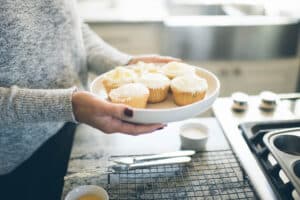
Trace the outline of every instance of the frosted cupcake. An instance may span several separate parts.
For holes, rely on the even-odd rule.
[[[130,83],[121,86],[117,88],[110,91],[109,96],[110,100],[114,103],[126,104],[126,105],[137,108],[145,108],[146,106],[149,95],[149,91],[147,87],[140,83]]]
[[[162,67],[162,72],[171,79],[172,79],[178,76],[182,76],[188,74],[194,74],[195,72],[195,67],[184,63],[176,62],[172,62],[168,63]]]
[[[206,92],[208,88],[208,85],[206,80],[194,74],[188,74],[188,75],[176,77],[171,82],[171,89],[173,94],[173,98],[175,103],[180,106],[191,104],[198,101],[202,100],[205,96]]]
[[[128,83],[132,83],[136,81],[137,76],[135,72],[133,70],[127,69],[124,67],[117,67],[113,70],[112,70],[104,75],[102,82],[107,94],[113,89],[117,88],[123,85]]]
[[[166,99],[167,97],[170,84],[170,80],[165,76],[161,74],[155,73],[146,73],[148,74],[143,74],[138,80],[138,82],[143,84],[144,85],[149,89],[150,93],[148,100],[149,103],[157,103],[162,101]]]
[[[146,73],[157,73],[161,72],[160,66],[157,65],[152,63],[146,63],[139,61],[141,62],[137,62],[139,63],[133,65],[129,65],[128,68],[133,70],[134,71],[135,71],[138,76],[141,76]]]

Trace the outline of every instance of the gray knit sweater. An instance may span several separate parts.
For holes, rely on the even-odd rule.
[[[87,26],[82,24],[76,11],[76,0],[1,0],[0,7],[0,175],[11,171],[31,156],[34,151],[61,128],[65,122],[74,120],[72,110],[71,96],[75,86],[81,87],[86,84],[88,69],[100,73],[105,72],[114,66],[127,63],[130,57],[109,46],[93,33]]]

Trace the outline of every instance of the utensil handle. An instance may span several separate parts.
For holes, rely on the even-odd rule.
[[[143,161],[152,160],[168,158],[178,157],[187,156],[191,156],[195,154],[195,151],[189,150],[184,150],[182,151],[178,151],[165,153],[153,155],[147,156],[139,156],[134,158],[134,161]]]
[[[279,97],[281,100],[295,100],[300,99],[300,93],[290,93],[288,94],[280,94]]]
[[[150,161],[146,162],[133,164],[129,165],[128,169],[130,170],[135,169],[148,167],[155,166],[171,164],[176,164],[189,162],[191,161],[191,157],[177,157],[175,158],[162,159],[160,160]]]

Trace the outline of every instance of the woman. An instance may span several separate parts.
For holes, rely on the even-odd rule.
[[[91,70],[97,73],[102,73],[111,69],[115,66],[135,63],[139,61],[150,62],[170,62],[173,58],[154,56],[147,56],[131,57],[116,50],[103,41],[85,25],[81,23],[75,8],[75,1],[69,0],[17,0],[13,1],[3,0],[0,6],[0,176],[0,199],[8,195],[8,199],[59,199],[71,146],[75,127],[74,122],[79,122],[88,124],[107,133],[120,132],[136,135],[153,131],[157,129],[163,128],[164,124],[137,125],[124,122],[119,119],[124,115],[131,117],[135,114],[131,109],[123,105],[116,105],[103,101],[89,93],[80,90],[86,86],[87,78],[87,71]]]

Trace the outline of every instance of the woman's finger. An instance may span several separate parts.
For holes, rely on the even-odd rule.
[[[94,127],[101,130],[106,133],[110,134],[111,133],[124,133],[124,134],[136,136],[142,134],[150,133],[156,130],[158,130],[163,128],[167,125],[160,124],[142,125],[125,122],[118,119],[106,116],[107,117],[103,117],[96,119],[92,125]]]
[[[158,130],[163,128],[167,125],[161,124],[148,124],[150,125],[134,124],[130,123],[119,120],[113,120],[111,121],[111,125],[114,129],[115,127],[115,132],[119,132],[128,134],[129,135],[138,135],[148,133],[150,133],[156,130]]]
[[[129,64],[134,64],[140,61],[147,63],[166,63],[174,61],[180,62],[182,60],[180,59],[167,56],[151,55],[146,55],[144,56],[137,56],[132,59]]]
[[[115,118],[122,119],[125,117],[133,117],[133,113],[134,114],[132,109],[123,104],[117,104],[108,102],[104,100],[102,100],[98,107],[99,111],[99,113],[114,117]]]
[[[166,63],[174,61],[181,61],[181,60],[176,58],[164,56],[153,56],[155,57],[150,57],[148,60],[148,62],[155,63]]]

